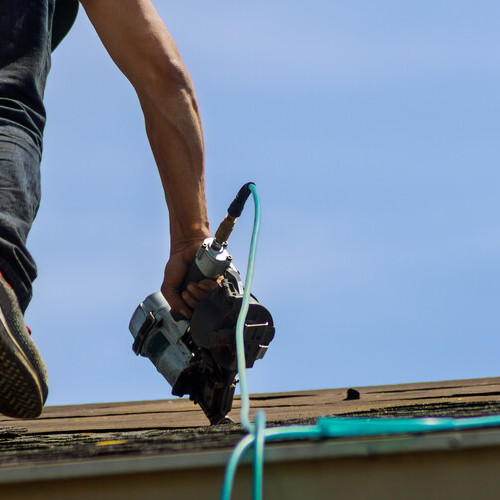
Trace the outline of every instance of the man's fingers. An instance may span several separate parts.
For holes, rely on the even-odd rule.
[[[218,286],[216,281],[209,279],[204,279],[195,284],[197,285],[197,286],[206,292],[209,292],[213,290]]]
[[[210,289],[207,285],[203,286],[201,286],[197,283],[190,283],[187,288],[187,289],[192,296],[198,301],[202,300],[208,293]]]
[[[179,296],[177,290],[173,287],[167,286],[163,286],[161,291],[167,301],[172,309],[172,310],[180,313],[187,318],[191,318],[192,312],[190,308],[186,302]]]
[[[200,301],[204,299],[210,291],[217,287],[217,283],[212,280],[207,279],[196,283],[190,283],[187,288],[181,295],[184,302],[192,309],[194,309]]]
[[[198,243],[189,251],[188,259],[184,253],[172,254],[166,265],[164,279],[161,291],[170,305],[173,311],[180,313],[187,318],[191,318],[193,309],[195,309],[198,303],[212,290],[218,285],[214,280],[204,279],[197,283],[190,283],[184,292],[180,294],[179,287],[188,269],[188,263],[192,258],[191,253],[195,253],[198,247]]]
[[[199,301],[199,300],[194,297],[188,290],[185,290],[181,295],[181,296],[183,300],[191,309],[195,308]]]

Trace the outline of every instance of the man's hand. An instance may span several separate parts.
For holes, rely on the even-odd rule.
[[[212,280],[206,279],[196,283],[190,283],[185,291],[181,294],[179,289],[186,274],[195,257],[197,251],[202,241],[190,243],[190,244],[171,254],[166,266],[163,284],[161,288],[162,293],[173,310],[180,313],[187,318],[190,318],[195,307],[210,291],[217,287],[217,283]]]

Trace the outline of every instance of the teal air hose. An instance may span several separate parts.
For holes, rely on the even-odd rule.
[[[263,470],[264,456],[265,430],[265,411],[259,410],[256,415],[254,437],[255,435],[255,445],[254,443],[255,451],[254,465],[253,484],[253,499],[262,499]]]
[[[244,292],[241,309],[238,317],[236,329],[236,340],[238,368],[241,398],[241,422],[244,428],[249,432],[253,432],[253,424],[250,423],[249,416],[249,409],[250,405],[246,377],[246,371],[244,347],[244,339],[243,335],[246,317],[248,311],[251,285],[253,276],[255,257],[260,226],[260,202],[255,184],[251,183],[247,185],[253,196],[255,209],[254,221],[249,253],[247,272],[245,281]]]
[[[249,301],[260,222],[260,203],[255,184],[251,183],[247,186],[253,196],[255,208],[254,224],[250,247],[243,300],[236,327],[236,340],[241,399],[240,421],[248,434],[241,439],[235,447],[226,467],[225,475],[221,493],[221,500],[230,500],[235,474],[239,461],[248,449],[254,445],[253,500],[262,499],[262,484],[265,441],[332,438],[359,436],[416,433],[435,431],[458,430],[492,426],[500,426],[500,416],[495,416],[460,418],[374,418],[345,418],[337,417],[319,418],[316,425],[296,425],[283,427],[265,428],[265,413],[261,410],[257,412],[255,423],[251,423],[249,417],[250,404],[246,378],[246,371],[243,334]]]

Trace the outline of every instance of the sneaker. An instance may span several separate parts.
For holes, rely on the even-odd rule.
[[[11,287],[0,273],[0,413],[9,417],[26,419],[35,418],[40,415],[48,393],[47,375],[44,364],[30,336],[15,294]]]

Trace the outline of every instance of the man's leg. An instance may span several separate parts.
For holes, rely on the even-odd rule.
[[[50,66],[50,41],[54,0],[1,0],[0,5],[0,269],[17,294],[21,307],[25,310],[31,297],[31,284],[36,276],[36,266],[25,245],[27,236],[37,211],[40,199],[40,176],[39,167],[41,158],[43,131],[45,124],[45,112],[43,100],[46,79]]]
[[[31,298],[32,292],[32,282],[36,277],[36,267],[35,262],[26,248],[26,239],[37,211],[40,197],[40,174],[39,169],[41,157],[41,152],[30,134],[18,126],[2,124],[1,119],[2,114],[0,104],[0,271],[16,292],[21,308],[25,310]]]
[[[0,0],[0,273],[0,413],[13,417],[32,418],[39,415],[47,395],[47,385],[44,365],[24,325],[23,314],[31,298],[32,282],[36,276],[36,266],[26,247],[26,240],[37,211],[40,199],[40,165],[45,114],[43,99],[46,78],[50,67],[50,47],[51,29],[54,0]]]

